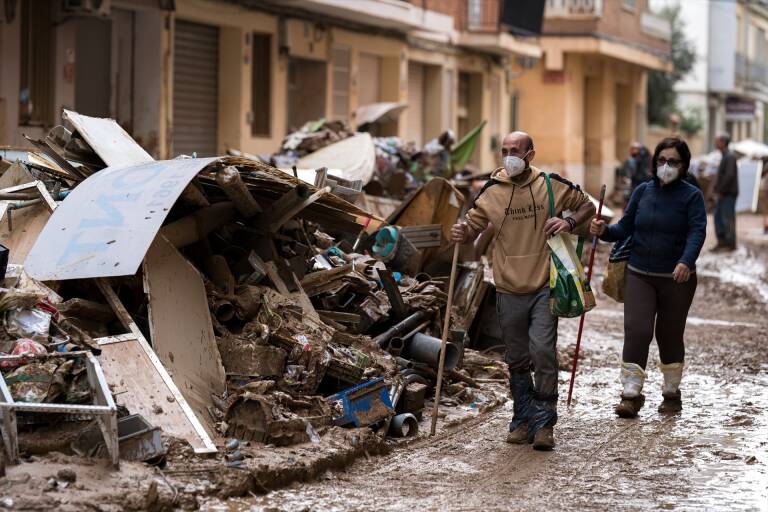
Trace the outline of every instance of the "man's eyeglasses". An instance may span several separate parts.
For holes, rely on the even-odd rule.
[[[681,166],[682,162],[681,160],[672,158],[671,159],[667,159],[663,157],[659,157],[656,163],[660,166],[667,164],[671,167],[675,168],[679,168]]]

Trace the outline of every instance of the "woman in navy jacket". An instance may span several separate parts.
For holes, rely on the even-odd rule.
[[[608,243],[633,237],[626,275],[624,312],[625,336],[620,377],[623,389],[616,413],[622,417],[635,417],[645,400],[642,390],[650,345],[655,333],[661,362],[659,366],[664,378],[662,391],[663,399],[658,412],[673,413],[682,409],[679,385],[682,377],[685,350],[683,338],[688,313],[697,285],[695,264],[705,240],[707,218],[702,194],[699,189],[683,180],[690,164],[691,154],[687,145],[681,138],[671,137],[661,141],[656,148],[652,160],[652,179],[642,184],[633,192],[622,219],[616,224],[608,226],[602,221],[592,220],[590,232]]]

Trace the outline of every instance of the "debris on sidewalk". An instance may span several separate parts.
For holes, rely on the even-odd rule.
[[[94,395],[114,411],[109,418],[83,412],[60,417],[80,433],[69,449],[83,456],[144,461],[165,457],[172,469],[199,456],[219,452],[225,466],[248,468],[251,450],[320,442],[340,428],[376,433],[379,438],[415,436],[423,410],[434,392],[442,318],[450,313],[454,326],[446,354],[447,403],[471,409],[481,403],[497,403],[503,392],[480,390],[473,373],[462,369],[469,327],[479,306],[477,270],[460,291],[462,311],[445,312],[447,282],[444,261],[451,227],[461,212],[465,197],[444,178],[431,179],[395,208],[386,219],[346,200],[360,200],[360,187],[376,177],[374,156],[342,166],[320,159],[334,145],[366,140],[372,156],[376,142],[367,133],[354,135],[340,124],[324,122],[303,128],[285,139],[281,166],[311,161],[312,181],[244,155],[155,161],[114,122],[65,111],[66,127],[55,127],[46,137],[33,141],[35,157],[9,164],[1,178],[0,203],[6,216],[0,230],[9,262],[0,297],[2,316],[1,371],[15,403],[87,403],[94,393],[92,373],[102,374],[107,392]],[[12,213],[18,201],[36,201],[34,208]],[[87,373],[81,362],[86,355],[94,360]],[[31,418],[24,430],[33,434],[37,424]],[[179,458],[178,447],[186,445],[190,455]],[[86,354],[62,361],[56,354]],[[81,422],[96,417],[101,428]],[[230,451],[230,442],[245,443]]]

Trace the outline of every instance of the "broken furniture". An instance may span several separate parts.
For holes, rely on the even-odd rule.
[[[17,431],[17,413],[35,413],[39,414],[56,413],[89,415],[94,416],[105,441],[106,448],[111,462],[116,469],[119,465],[119,452],[117,422],[117,408],[115,404],[100,365],[94,356],[89,352],[71,352],[31,356],[27,355],[15,356],[0,356],[0,361],[15,361],[35,359],[58,358],[65,359],[84,358],[87,371],[87,378],[93,401],[92,405],[17,402],[13,399],[4,377],[0,374],[0,413],[2,417],[2,435],[8,460],[14,464],[19,462]]]

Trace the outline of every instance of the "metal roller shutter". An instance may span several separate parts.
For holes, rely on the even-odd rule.
[[[218,151],[218,117],[219,33],[218,27],[177,20],[175,26],[173,117],[173,155],[196,153],[199,157],[216,155]]]

